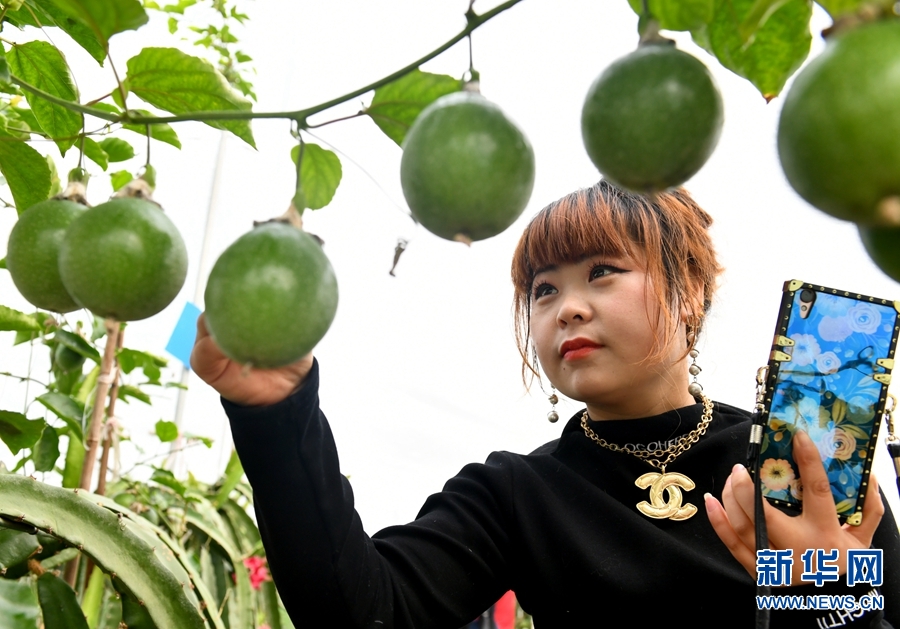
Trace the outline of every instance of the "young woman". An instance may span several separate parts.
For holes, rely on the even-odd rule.
[[[299,627],[460,628],[511,588],[539,629],[617,625],[654,626],[682,620],[692,626],[752,626],[756,607],[752,481],[743,466],[749,433],[749,413],[711,400],[689,387],[690,353],[711,301],[719,268],[708,233],[711,218],[682,190],[649,198],[622,191],[603,181],[549,205],[532,220],[519,242],[512,265],[517,331],[526,370],[541,370],[557,390],[586,406],[566,423],[560,438],[527,455],[495,451],[484,464],[470,464],[425,502],[416,521],[367,536],[354,509],[350,484],[340,473],[335,445],[317,398],[318,368],[311,355],[286,368],[247,374],[220,353],[201,323],[192,361],[196,373],[221,393],[238,452],[254,490],[255,506],[272,574],[289,613]],[[840,527],[817,450],[808,439],[796,438],[794,453],[804,480],[804,514],[794,518],[769,508],[766,516],[772,549],[794,549],[793,583],[799,583],[804,549],[884,548],[884,613],[773,612],[772,627],[900,627],[900,536],[877,491],[868,493],[861,527]],[[848,588],[843,581],[818,588],[808,585],[783,589],[790,594],[865,594],[871,587]]]

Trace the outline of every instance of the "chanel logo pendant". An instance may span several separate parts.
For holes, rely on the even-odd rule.
[[[650,518],[659,519],[685,520],[690,518],[698,511],[697,507],[689,503],[682,504],[683,498],[682,489],[689,491],[695,488],[695,483],[685,475],[677,473],[661,473],[651,472],[642,475],[635,482],[636,486],[642,489],[650,489],[650,502],[642,501],[636,505],[638,510]],[[663,501],[663,493],[664,489],[667,495],[667,501]]]

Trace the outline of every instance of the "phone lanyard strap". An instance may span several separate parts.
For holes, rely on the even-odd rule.
[[[884,420],[887,427],[887,431],[886,442],[889,454],[893,462],[897,477],[897,482],[898,494],[900,494],[900,437],[895,430],[893,418],[893,412],[897,406],[897,400],[893,395],[889,395],[889,403],[884,412]]]
[[[747,457],[747,466],[754,480],[754,505],[755,545],[757,551],[768,549],[768,540],[760,471],[760,454],[763,431],[765,423],[764,412],[765,383],[768,371],[767,367],[763,367],[758,370],[756,377],[756,403],[751,418],[752,422]],[[755,629],[769,629],[769,609],[761,609],[757,606],[755,621]],[[772,588],[768,585],[762,585],[758,582],[756,588],[756,596],[768,596]]]

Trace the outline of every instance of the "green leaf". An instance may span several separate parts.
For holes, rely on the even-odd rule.
[[[115,137],[110,137],[102,140],[99,144],[106,153],[110,162],[122,162],[131,159],[135,156],[135,152],[133,146],[126,141]]]
[[[148,17],[139,0],[53,0],[61,9],[84,24],[91,30],[106,51],[109,46],[109,40],[113,35],[129,30],[136,30],[148,22]]]
[[[128,171],[122,170],[124,171],[118,171],[110,174],[111,184],[114,191],[117,191],[134,179],[133,175]]]
[[[34,399],[44,406],[65,422],[69,429],[70,436],[73,435],[80,441],[82,440],[82,422],[84,415],[84,408],[78,401],[67,395],[56,392],[47,392]]]
[[[21,312],[8,307],[0,305],[0,331],[9,331],[42,332],[43,328],[37,316]]]
[[[51,173],[44,156],[24,142],[0,133],[0,172],[5,178],[11,192],[18,214],[20,214],[33,205],[48,198],[51,185]]]
[[[105,48],[91,29],[85,24],[77,19],[69,16],[55,4],[53,0],[32,0],[28,3],[33,6],[39,6],[52,20],[59,28],[65,32],[102,66],[106,56]]]
[[[741,34],[741,26],[754,8],[757,0],[716,0],[716,11],[712,21],[707,28],[708,39],[713,52],[723,66],[752,82],[766,99],[770,100],[779,94],[788,78],[797,70],[808,55],[811,41],[809,24],[812,8],[809,0],[788,0],[768,17],[758,30],[747,41]]]
[[[27,577],[19,580],[0,579],[0,617],[5,622],[4,629],[33,629],[37,626],[40,614],[37,600],[30,583],[30,578]]]
[[[158,385],[161,374],[161,367],[167,366],[167,361],[164,359],[149,353],[127,348],[123,348],[117,351],[117,358],[123,373],[130,374],[135,368],[140,367],[150,382]]]
[[[315,144],[305,143],[301,167],[300,177],[302,190],[305,196],[305,206],[310,209],[319,209],[330,203],[342,178],[342,169],[340,160],[336,154]],[[295,146],[291,151],[291,159],[296,164],[300,146]],[[296,208],[301,211],[306,208]]]
[[[63,330],[57,330],[54,335],[54,339],[82,356],[99,364],[102,358],[98,350],[85,339],[77,334]]]
[[[739,26],[739,33],[746,44],[771,16],[775,12],[785,4],[788,0],[756,0]]]
[[[56,430],[52,426],[46,425],[40,438],[33,447],[32,460],[36,471],[45,472],[52,471],[60,455],[59,442],[59,436]]]
[[[173,422],[163,420],[159,420],[155,426],[155,431],[160,441],[164,443],[173,441],[177,438],[179,433],[177,425]]]
[[[10,74],[7,60],[6,59],[5,47],[0,42],[0,83],[10,83]]]
[[[823,7],[834,20],[843,15],[856,12],[866,3],[866,0],[816,0],[816,3]]]
[[[46,155],[45,160],[48,166],[50,173],[50,178],[51,182],[50,189],[48,193],[48,198],[56,195],[62,192],[62,185],[55,162],[50,155]]]
[[[91,629],[96,629],[98,624],[100,615],[104,589],[107,581],[106,575],[100,569],[96,569],[91,572],[89,581],[82,598],[81,608],[88,621],[88,624]]]
[[[1,260],[0,258],[0,269],[6,269],[6,258],[2,258]]]
[[[709,22],[713,17],[715,0],[647,0],[649,11],[652,17],[656,19],[662,29],[677,31],[686,31],[696,29]],[[643,0],[629,0],[630,6],[639,16],[643,14]]]
[[[13,118],[19,120],[27,126],[31,131],[38,132],[42,132],[40,125],[31,110],[23,107],[12,107],[8,110]]]
[[[176,479],[171,471],[159,468],[156,468],[149,479],[167,487],[173,490],[181,496],[184,496],[186,489],[185,485]]]
[[[132,385],[121,385],[118,390],[119,399],[127,403],[129,397],[134,398],[148,405],[152,404],[151,399],[148,395],[137,387]]]
[[[99,166],[105,171],[108,169],[109,157],[99,143],[88,137],[83,137],[83,143],[84,155]]]
[[[228,462],[223,476],[220,480],[220,485],[213,500],[214,504],[220,505],[227,501],[231,492],[240,481],[244,473],[243,467],[235,449],[232,452]]]
[[[13,454],[17,454],[21,449],[31,447],[38,441],[46,424],[43,419],[30,420],[20,413],[0,410],[0,438],[7,446]]]
[[[423,72],[417,69],[395,81],[376,89],[371,105],[365,111],[385,134],[400,145],[413,122],[422,110],[440,97],[461,90],[461,81],[450,76]]]
[[[193,441],[200,441],[203,445],[209,449],[213,447],[214,441],[212,438],[207,437],[193,434],[189,433],[184,433],[185,440],[189,443]]]
[[[26,82],[56,97],[77,103],[78,95],[65,60],[59,50],[51,44],[41,41],[33,41],[18,45],[14,45],[7,56],[11,72]],[[60,151],[63,155],[73,144],[83,127],[83,116],[60,105],[54,104],[27,91],[26,99],[43,130],[55,140]]]
[[[80,484],[80,478],[86,453],[84,446],[78,439],[69,439],[66,453],[65,462],[61,484],[63,488],[78,488]]]
[[[4,574],[8,568],[15,566],[25,561],[31,556],[37,552],[40,547],[36,535],[16,530],[0,527],[0,574]]]
[[[40,334],[36,332],[32,331],[17,331],[14,339],[13,346],[19,345],[21,344],[30,342],[39,338]]]
[[[78,603],[76,594],[68,584],[52,572],[47,572],[42,574],[37,580],[38,597],[41,607],[43,624],[45,629],[89,629],[86,619]]]
[[[174,48],[152,48],[145,48],[127,62],[128,72],[125,82],[127,90],[154,106],[174,114],[179,114],[203,111],[250,111],[251,103],[231,89],[225,77],[208,61],[184,53]],[[255,148],[249,121],[243,120],[227,121],[208,121],[207,124],[216,128],[228,130]]]

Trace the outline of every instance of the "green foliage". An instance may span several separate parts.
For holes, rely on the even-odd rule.
[[[376,89],[371,104],[364,110],[386,135],[401,146],[409,128],[423,109],[442,96],[460,90],[462,85],[460,81],[450,76],[428,73],[416,69],[403,77]]]
[[[0,130],[0,171],[10,189],[16,207],[19,214],[31,206],[48,198],[51,186],[51,176],[50,169],[43,156],[29,145],[20,141],[9,141],[10,135]]]
[[[99,566],[111,573],[133,594],[145,604],[155,623],[160,627],[200,628],[205,626],[194,590],[181,585],[185,580],[171,570],[171,554],[160,538],[147,531],[148,526],[97,504],[98,497],[52,487],[18,475],[0,475],[0,515],[35,526],[81,548]],[[156,545],[148,544],[148,538]]]
[[[102,170],[106,171],[109,163],[109,157],[99,143],[89,137],[85,137],[81,139],[81,145],[83,148],[84,156],[100,166]]]
[[[173,422],[162,420],[158,420],[155,426],[155,432],[161,442],[165,443],[174,441],[178,436],[178,426]]]
[[[99,144],[107,156],[109,163],[126,161],[132,159],[135,155],[134,147],[125,140],[115,137],[109,137],[102,140]]]
[[[37,600],[31,585],[28,579],[16,580],[0,579],[0,619],[2,619],[4,629],[34,629],[37,625],[40,614]]]
[[[797,70],[808,55],[811,42],[809,27],[812,8],[809,0],[785,0],[765,19],[759,22],[758,29],[752,32],[746,27],[742,28],[754,8],[755,0],[716,0],[715,16],[706,28],[706,36],[713,52],[722,65],[752,82],[768,101],[778,95],[789,77]]]
[[[8,307],[0,305],[0,331],[32,331],[39,332],[43,330],[41,323],[38,316],[26,314]]]
[[[122,370],[125,374],[129,374],[137,368],[141,369],[148,382],[154,384],[160,384],[161,369],[167,365],[167,361],[162,358],[146,352],[125,348],[117,351],[117,359]]]
[[[75,593],[69,585],[51,572],[46,572],[37,579],[38,597],[45,629],[88,629],[87,622],[78,603]]]
[[[1,42],[0,45],[0,83],[9,83],[10,79],[10,76],[8,64],[6,57],[5,48]]]
[[[10,71],[21,79],[35,87],[55,97],[75,103],[79,97],[64,57],[56,47],[46,42],[33,41],[13,46],[7,55]],[[82,115],[69,109],[28,92],[26,98],[33,113],[42,130],[55,140],[63,156],[73,144],[83,125]]]
[[[114,191],[118,191],[135,178],[129,171],[118,171],[110,174],[112,188]]]
[[[5,528],[0,528],[0,574],[5,574],[9,568],[17,565],[25,561],[39,550],[40,546],[35,535],[22,531]]]
[[[48,472],[53,470],[60,455],[59,442],[59,434],[52,426],[46,425],[43,430],[40,439],[34,444],[31,456],[35,471],[42,472]]]
[[[304,192],[305,207],[297,207],[301,211],[306,208],[315,210],[323,207],[330,203],[342,178],[342,167],[338,156],[333,152],[311,143],[304,143],[300,172],[300,188]],[[296,164],[300,150],[300,146],[295,146],[291,151],[291,159]]]
[[[54,0],[23,0],[18,8],[13,7],[6,15],[6,21],[20,27],[26,26],[41,27],[58,27],[89,53],[96,61],[102,65],[106,57],[106,51],[104,46],[90,28],[82,21],[69,15],[58,6]]]
[[[32,447],[40,438],[46,423],[41,419],[28,419],[24,414],[10,411],[0,410],[0,438],[14,455],[23,449]]]
[[[64,421],[69,431],[68,434],[70,438],[73,437],[80,441],[82,440],[82,429],[81,424],[84,413],[83,405],[68,395],[58,392],[50,391],[35,398],[35,400],[43,405],[58,417]]]
[[[53,0],[66,14],[87,26],[100,43],[104,50],[108,50],[109,40],[113,35],[129,30],[136,30],[148,21],[148,17],[139,0]]]
[[[208,61],[188,55],[174,48],[146,48],[127,62],[128,74],[124,82],[125,89],[151,104],[174,114],[222,111],[249,111],[251,103],[233,91],[224,78]],[[250,145],[255,146],[249,122],[245,120],[224,121],[204,120],[211,126],[230,131]]]

